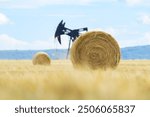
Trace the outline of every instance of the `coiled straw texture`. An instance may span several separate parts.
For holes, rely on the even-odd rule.
[[[70,57],[72,62],[75,67],[82,67],[87,68],[87,67],[91,69],[103,69],[112,68],[116,68],[120,61],[120,50],[119,46],[117,42],[111,35],[101,31],[94,31],[85,33],[84,34],[79,36],[73,44],[70,53]]]
[[[48,54],[44,52],[39,52],[35,54],[32,61],[33,63],[33,65],[50,65],[51,61],[51,60]]]

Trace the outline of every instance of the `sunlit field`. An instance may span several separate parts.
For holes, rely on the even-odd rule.
[[[104,71],[100,70],[92,71],[93,70],[74,69],[70,61],[68,60],[53,60],[50,66],[36,66],[32,65],[32,61],[28,60],[0,60],[0,99],[58,99],[116,99],[150,99],[150,61],[131,60],[127,61],[121,61],[118,67],[114,70],[108,70]]]

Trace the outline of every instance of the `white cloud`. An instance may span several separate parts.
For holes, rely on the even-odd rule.
[[[128,5],[131,6],[144,6],[142,5],[146,6],[149,6],[150,4],[150,0],[125,0]]]
[[[144,38],[147,43],[150,44],[150,32],[146,32],[144,35]]]
[[[147,24],[150,25],[150,14],[143,14],[139,16],[138,20],[142,21],[143,24]]]
[[[101,29],[104,30],[106,32],[107,32],[112,35],[117,36],[122,33],[122,31],[116,28],[110,27],[109,27],[105,29]]]
[[[45,40],[40,40],[32,41],[32,42],[20,40],[7,35],[8,34],[0,34],[0,50],[14,50],[18,49],[19,50],[33,50],[46,49],[50,49],[54,48],[53,49],[57,48],[58,49],[63,48],[61,49],[69,47],[68,46],[68,41],[70,39],[64,36],[62,36],[62,45],[60,45],[56,39],[54,41],[54,38],[52,38]]]
[[[141,33],[137,31],[132,31],[127,27],[129,26],[120,26],[118,27],[117,27],[113,28],[115,27],[100,28],[94,29],[89,31],[97,30],[95,31],[102,31],[106,32],[110,34],[116,39],[120,46],[121,47],[128,47],[133,46],[146,45],[150,44],[150,32],[142,33]]]
[[[23,49],[21,48],[27,45],[29,44],[23,41],[17,40],[16,39],[9,36],[5,34],[1,34],[0,37],[0,48],[1,50],[5,50],[6,48],[6,50],[17,49]]]
[[[123,1],[130,6],[135,6],[148,5],[149,7],[150,3],[150,0],[78,0],[80,1],[72,0],[23,0],[25,1],[19,0],[14,1],[12,0],[0,0],[0,5],[1,7],[14,8],[34,8],[41,7],[49,5],[88,5],[100,3],[114,3],[118,2]]]
[[[59,5],[57,4],[62,5],[62,4],[67,5],[87,5],[100,2],[115,2],[119,0],[82,0],[78,1],[74,0],[27,0],[23,1],[19,0],[21,1],[17,0],[17,1],[8,0],[4,2],[4,0],[1,1],[1,0],[0,1],[0,3],[2,7],[15,8],[34,8],[50,5]]]
[[[142,37],[140,38],[138,38],[134,39],[136,38],[128,39],[123,39],[118,41],[121,47],[130,47],[135,46],[146,45],[150,44],[150,43],[146,42],[146,40]]]
[[[32,50],[49,49],[63,49],[68,47],[69,37],[67,36],[62,36],[62,45],[60,45],[56,39],[52,38],[46,40],[42,40],[30,41],[24,41],[17,39],[16,39],[5,34],[1,34],[0,37],[0,50],[17,50],[15,49],[22,50]],[[150,44],[150,32],[147,32],[137,36],[140,36],[137,38],[132,36],[133,34],[132,34],[129,36],[130,33],[126,32],[126,33],[121,31],[119,32],[115,32],[118,30],[109,30],[113,32],[111,33],[108,31],[104,31],[110,33],[118,42],[121,48],[122,47],[136,46],[141,45],[146,45]],[[124,35],[129,35],[126,37],[124,37]],[[101,30],[99,29],[94,29],[97,30]],[[129,37],[131,36],[131,38],[126,38]],[[113,35],[116,34],[118,35]],[[115,34],[112,34],[113,33]]]
[[[141,4],[144,0],[126,0],[127,4],[133,6],[133,5],[137,5]]]
[[[72,14],[62,13],[64,14],[60,13],[58,14],[56,13],[54,14],[49,14],[46,16],[55,17],[59,17],[57,16],[62,17],[68,17],[75,18],[79,18],[87,16],[87,15],[79,13],[77,14]]]
[[[141,35],[141,32],[138,36],[137,34],[137,37],[133,37],[119,40],[119,42],[122,48],[123,47],[135,46],[146,45],[150,45],[150,32],[147,32],[143,33]]]
[[[113,27],[101,28],[93,29],[90,31],[94,30],[99,31],[103,31],[108,33],[115,37],[118,37],[119,36],[127,33],[127,27],[126,26],[123,26],[115,28]]]
[[[10,21],[8,17],[2,13],[0,13],[0,25],[6,24],[10,23]]]

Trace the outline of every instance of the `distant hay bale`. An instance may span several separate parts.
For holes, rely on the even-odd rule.
[[[50,65],[51,61],[49,55],[47,53],[43,52],[39,52],[35,54],[32,61],[33,63],[33,65]]]
[[[79,37],[73,44],[70,52],[71,56],[71,60],[74,66],[77,67],[87,67],[91,69],[101,69],[114,68],[119,64],[120,60],[120,50],[119,46],[117,42],[111,35],[101,31],[91,31],[93,32],[88,32],[80,36]]]

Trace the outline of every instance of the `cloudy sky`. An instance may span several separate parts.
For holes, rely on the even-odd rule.
[[[0,0],[0,50],[11,50],[18,49],[25,50],[36,49],[67,48],[69,37],[65,36],[62,37],[62,45],[57,44],[59,43],[54,38],[54,34],[57,26],[59,22],[63,19],[66,23],[66,27],[73,29],[85,27],[88,27],[89,30],[101,30],[110,33],[114,37],[115,37],[121,47],[133,46],[140,45],[146,45],[150,44],[150,0],[79,0],[81,1],[73,0]]]

